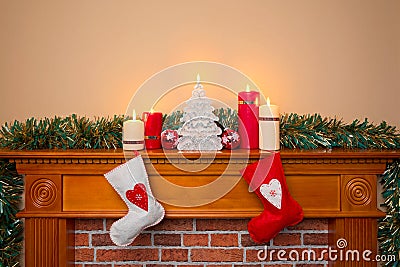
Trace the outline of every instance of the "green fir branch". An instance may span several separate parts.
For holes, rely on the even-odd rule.
[[[163,130],[168,130],[166,129],[174,130],[178,130],[183,124],[183,122],[181,122],[181,118],[183,117],[184,112],[177,110],[168,115],[164,115],[163,120]]]
[[[342,148],[357,149],[365,149],[369,148],[382,149],[395,149],[400,148],[400,134],[394,126],[389,126],[385,121],[378,125],[374,125],[366,119],[364,121],[354,120],[351,124],[346,124],[341,120],[334,118],[324,118],[318,114],[299,115],[293,113],[282,115],[280,123],[280,140],[282,147],[293,149],[296,148],[302,149],[331,148],[337,147]]]
[[[122,147],[122,125],[124,120],[124,116],[115,116],[111,118],[98,118],[94,120],[76,115],[72,115],[64,118],[57,117],[38,120],[31,118],[23,122],[15,121],[11,124],[5,123],[0,130],[0,147],[11,149],[25,149],[29,150],[40,149],[110,149]],[[377,125],[370,123],[367,119],[363,121],[355,120],[349,124],[335,118],[323,117],[319,114],[300,115],[293,113],[282,115],[280,121],[280,141],[282,147],[292,149],[296,148],[303,149],[330,148],[366,149],[370,148],[379,149],[395,149],[400,148],[400,134],[395,127],[383,122]],[[238,118],[236,110],[220,108],[214,111],[223,127],[238,130]],[[164,115],[163,130],[167,129],[178,130],[182,125],[181,119],[184,112],[178,110],[168,115]]]
[[[329,132],[329,124],[333,122],[327,118],[323,119],[319,114],[309,115],[300,115],[292,113],[281,116],[280,125],[280,140],[282,147],[291,148],[311,149],[315,149],[321,146],[324,147],[331,147],[331,141],[328,134]]]
[[[27,149],[25,150],[46,149],[113,149],[122,147],[122,125],[124,120],[124,116],[115,116],[112,118],[98,118],[91,120],[85,117],[79,117],[74,114],[64,118],[59,117],[39,119],[30,118],[23,122],[15,121],[9,124],[5,123],[0,130],[0,147],[15,150]]]
[[[381,255],[395,255],[397,260],[394,262],[387,262],[384,266],[398,266],[400,263],[400,196],[400,160],[396,160],[389,164],[388,164],[386,169],[382,176],[380,181],[383,186],[383,191],[382,195],[384,199],[384,203],[383,205],[386,209],[386,217],[378,221],[378,235],[379,247]]]
[[[23,235],[23,229],[22,222],[16,218],[16,215],[19,210],[19,206],[23,189],[23,180],[22,176],[17,174],[15,167],[15,164],[12,164],[5,160],[0,160],[0,267],[11,266],[19,266],[19,259],[22,247]]]
[[[236,131],[238,131],[238,116],[237,111],[229,108],[220,108],[213,111],[213,112],[219,119],[219,123],[224,126],[225,129],[230,129]]]

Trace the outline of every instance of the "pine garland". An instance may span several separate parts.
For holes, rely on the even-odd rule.
[[[381,255],[395,255],[398,261],[394,262],[387,262],[384,266],[399,266],[400,262],[400,197],[400,160],[396,160],[389,164],[388,164],[386,169],[382,176],[381,181],[384,191],[382,194],[384,198],[384,205],[386,208],[386,216],[378,222],[378,238],[380,251]]]
[[[238,115],[236,110],[233,110],[229,108],[225,109],[223,108],[218,109],[214,110],[214,114],[219,118],[219,123],[225,128],[232,129],[230,130],[238,131]]]
[[[183,117],[183,112],[179,110],[174,112],[173,112],[169,115],[164,115],[163,120],[163,130],[168,130],[166,129],[174,130],[178,130],[183,124],[183,122],[181,122],[181,118]]]
[[[385,122],[375,125],[371,123],[366,119],[363,122],[356,120],[349,124],[335,118],[323,118],[320,114],[306,115],[300,115],[292,113],[283,115],[280,121],[281,145],[286,148],[315,149],[320,147],[327,148],[332,148],[336,147],[354,149],[358,148],[361,149],[373,148],[380,149],[395,149],[400,148],[400,134],[395,127],[389,125]]]
[[[23,235],[23,228],[21,220],[17,219],[16,215],[19,210],[18,208],[23,190],[23,181],[22,176],[17,174],[15,167],[15,164],[11,164],[5,160],[1,160],[0,163],[0,267],[19,266],[19,258],[22,247]]]
[[[3,125],[0,130],[0,147],[11,149],[25,149],[29,150],[40,149],[106,149],[122,147],[122,125],[124,120],[124,116],[115,116],[111,118],[99,118],[92,120],[85,117],[79,117],[75,114],[64,118],[57,117],[38,120],[31,118],[23,122],[16,121],[12,123]],[[357,148],[364,149],[372,148],[383,149],[395,149],[400,148],[400,134],[395,127],[383,122],[377,125],[370,123],[367,119],[363,121],[355,120],[349,124],[335,118],[325,118],[318,114],[309,115],[300,115],[293,113],[282,115],[280,121],[281,147],[292,149],[296,148],[303,149],[330,148],[336,147],[353,149]],[[237,110],[220,108],[214,111],[223,127],[238,130]],[[169,129],[178,130],[181,126],[182,111],[176,111],[164,117],[163,129]]]
[[[19,149],[35,150],[36,149],[99,149],[106,148],[106,149],[122,147],[122,125],[124,120],[124,116],[115,116],[112,118],[99,118],[92,120],[85,117],[79,117],[74,114],[64,118],[59,117],[39,119],[30,118],[23,122],[15,121],[11,124],[5,123],[0,130],[0,147],[14,150]]]

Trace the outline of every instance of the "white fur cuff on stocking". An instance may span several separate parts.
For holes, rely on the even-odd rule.
[[[134,240],[144,229],[157,224],[162,220],[165,214],[164,208],[162,206],[154,197],[151,191],[146,170],[141,156],[140,155],[117,167],[104,175],[107,180],[123,200],[126,204],[129,210],[126,216],[113,223],[110,230],[110,236],[112,241],[119,246],[126,246],[132,243]]]

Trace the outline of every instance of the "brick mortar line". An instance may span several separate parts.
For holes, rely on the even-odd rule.
[[[75,246],[76,249],[85,249],[89,248],[96,249],[105,249],[116,250],[120,249],[123,250],[146,249],[154,248],[161,249],[242,249],[251,250],[264,249],[266,246],[270,249],[284,249],[303,248],[318,249],[325,248],[329,248],[329,245],[305,245],[295,245],[289,246],[291,245],[281,246],[270,245],[248,246],[169,246],[159,245],[137,246],[122,246],[120,247],[115,245],[111,246]]]
[[[187,265],[188,263],[201,265],[200,264],[206,265],[218,263],[216,264],[221,264],[221,262],[217,261],[199,261],[195,262],[179,261],[162,261],[164,262],[156,261],[114,261],[94,262],[86,261],[84,262],[74,262],[74,264],[83,264],[81,265],[89,264],[93,265],[110,264],[113,266],[117,264],[122,265],[134,264],[143,265],[143,264],[148,265],[154,264],[161,265],[176,265],[178,266],[183,265]],[[222,264],[229,265],[250,265],[248,266],[259,264],[263,265],[288,264],[293,264],[300,263],[298,264],[310,263],[306,261],[299,261],[295,263],[291,261],[285,261],[263,262],[249,262],[241,261],[243,262],[235,261],[233,262],[222,262]],[[326,262],[316,261],[312,264],[323,264]]]
[[[302,248],[318,249],[329,248],[329,245],[305,245],[287,246],[276,246],[272,245],[274,246],[267,246],[269,250],[270,249],[285,249]],[[260,247],[246,247],[245,249],[263,248],[266,246],[262,246]]]
[[[302,265],[303,267],[305,263],[306,264],[309,262],[295,262],[297,263],[292,263],[294,264],[293,267],[300,266]],[[320,262],[316,263],[312,263],[315,264],[323,264],[324,267],[327,267],[329,263],[330,262]],[[301,265],[298,265],[299,264]]]
[[[246,262],[247,260],[247,251],[245,248],[243,251],[243,261]]]
[[[150,241],[153,246],[154,246],[154,234],[151,233],[150,236]]]
[[[321,264],[325,267],[327,267],[329,263],[330,262],[322,262],[324,261],[318,262],[312,262],[310,265],[310,262],[306,261],[301,261],[303,262],[298,261],[300,262],[280,262],[277,264],[291,264],[292,267],[301,266],[297,264],[302,264],[300,265],[304,266],[304,264],[311,266],[313,266],[315,264]],[[274,266],[278,263],[268,262],[269,263],[265,262],[266,263],[262,263],[262,266]]]
[[[315,263],[322,264],[329,264],[329,261],[327,260],[321,260],[319,261],[315,261]],[[296,264],[306,264],[309,262],[307,261],[300,261],[298,262],[294,263]]]
[[[304,233],[300,233],[300,237],[301,245],[304,245]]]
[[[92,234],[90,233],[97,234],[105,234],[109,233],[109,231],[99,230],[75,230],[74,233],[77,234]]]
[[[107,219],[104,218],[103,221],[103,230],[106,231],[107,231]]]
[[[88,264],[92,265],[101,264],[110,264],[114,267],[116,264],[121,265],[136,264],[145,266],[154,264],[163,265],[170,265],[172,264],[176,266],[187,265],[188,263],[195,264],[199,266],[208,264],[221,263],[219,262],[193,262],[185,261],[181,262],[175,261],[166,261],[162,262],[158,261],[144,261],[146,262],[138,261],[123,261],[101,262],[97,262],[93,261],[93,262],[86,261],[84,262],[74,262],[74,264],[80,264],[84,266]],[[322,264],[325,266],[330,263],[327,261],[299,261],[295,262],[291,261],[279,261],[261,262],[263,261],[257,262],[248,262],[245,261],[241,262],[224,262],[226,266],[233,266],[236,264],[242,265],[244,264],[249,266],[256,265],[269,266],[279,264],[290,264],[293,266],[297,266],[297,264],[310,264],[308,263],[317,264]]]
[[[269,266],[274,266],[277,264],[273,263],[269,264],[270,263],[265,263],[260,265],[264,266],[262,267]],[[289,266],[294,267],[295,267],[295,264],[294,263],[290,263],[291,265]],[[283,264],[287,264],[289,263],[285,263]]]
[[[94,262],[88,261],[77,261],[79,262],[74,262],[74,264],[109,264],[113,265],[118,264],[124,265],[133,264],[140,264],[138,265],[146,264],[171,265],[169,264],[178,265],[187,265],[188,263],[195,264],[209,264],[222,263],[218,261],[198,261],[194,262],[182,261],[134,261],[108,261],[98,262],[92,261]],[[244,264],[248,265],[257,264],[261,264],[257,262],[240,262],[234,261],[236,262],[224,262],[224,263],[233,265],[234,264],[238,264],[242,265]]]
[[[243,247],[242,242],[242,238],[243,240],[242,234],[238,234],[238,245],[239,247]]]
[[[291,265],[302,264],[310,265],[317,264],[327,264],[330,262],[326,261],[274,261],[270,262],[261,262],[257,264],[261,264],[267,265],[284,264],[293,264]]]
[[[296,230],[282,231],[279,233],[329,233],[329,230],[316,230],[310,229],[308,230]]]
[[[192,263],[192,253],[191,249],[188,249],[188,262],[186,263]]]
[[[220,263],[222,262],[212,261],[191,262],[187,261],[108,261],[100,262],[92,261],[94,262],[86,261],[84,262],[74,262],[74,264],[109,264],[113,265],[120,264],[118,265],[139,264],[139,265],[146,264],[153,264],[172,265],[170,264],[177,265],[186,265],[187,263],[196,264],[209,264]],[[261,261],[257,262],[248,262],[244,261],[240,262],[239,261],[231,262],[223,262],[222,264],[226,263],[227,264],[233,265],[237,264],[241,265],[245,264],[246,265],[256,265],[260,264],[265,265],[286,264],[290,264],[294,265],[299,264],[329,264],[329,262],[324,260],[325,261],[315,261],[271,261],[265,262]]]
[[[145,230],[141,233],[146,234],[247,234],[248,236],[249,232],[248,231],[220,230],[208,230],[204,231],[186,230],[167,230],[159,231],[161,230],[153,231],[149,230]],[[290,234],[291,233],[307,233],[311,234],[316,233],[316,234],[321,233],[329,233],[329,231],[327,230],[313,230],[309,229],[311,230],[299,230],[281,231],[280,233]],[[74,230],[74,233],[79,234],[91,234],[89,233],[98,234],[106,234],[110,232],[111,231],[103,230]]]
[[[93,256],[93,261],[96,261],[97,263],[97,251],[98,250],[94,249]]]
[[[123,249],[127,249],[150,248],[175,248],[173,249],[180,248],[248,248],[248,249],[252,248],[254,249],[267,247],[272,248],[291,248],[295,247],[308,248],[320,248],[329,247],[329,245],[327,244],[314,244],[306,245],[302,244],[296,245],[281,245],[283,246],[275,245],[263,245],[245,246],[241,245],[237,246],[206,246],[198,245],[194,246],[176,245],[134,245],[128,246],[106,245],[102,246],[100,245],[94,246],[91,244],[87,246],[73,246],[76,248],[104,248]]]
[[[182,247],[184,244],[184,235],[181,234],[180,237],[180,241]]]
[[[235,231],[237,230],[206,230],[202,231],[190,230],[159,230],[155,231],[151,230],[145,230],[141,232],[143,233],[152,234],[150,233],[159,234],[175,234],[180,233],[184,234],[186,233],[190,234],[209,233],[220,233],[224,234],[228,233],[249,234],[249,232],[245,230]],[[295,230],[285,231],[283,230],[279,233],[329,233],[329,230],[316,230],[311,229],[307,230]],[[74,230],[74,233],[93,233],[91,232],[100,233],[108,233],[111,231],[107,230]]]
[[[159,231],[161,230],[153,231],[149,230],[145,230],[141,233],[154,234],[200,234],[212,233],[221,234],[236,234],[234,233],[241,234],[249,234],[248,231],[242,230],[243,231],[225,230],[208,230],[204,231],[186,230],[165,230]]]

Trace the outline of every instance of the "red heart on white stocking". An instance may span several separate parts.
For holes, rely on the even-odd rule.
[[[145,185],[141,183],[139,183],[135,185],[133,190],[127,190],[126,192],[126,196],[129,201],[140,208],[146,211],[148,211],[148,196],[147,194]]]
[[[282,190],[280,182],[276,179],[272,179],[268,184],[262,184],[260,188],[260,192],[264,197],[267,200],[278,209],[281,209],[282,195]]]

